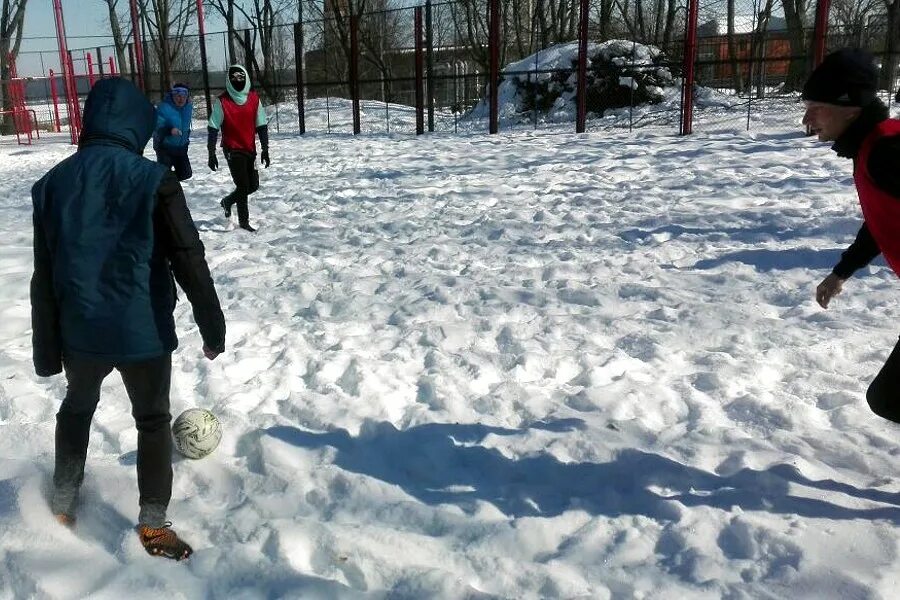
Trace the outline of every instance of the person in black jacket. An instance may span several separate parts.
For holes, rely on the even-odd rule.
[[[821,140],[833,142],[832,149],[840,156],[854,161],[854,177],[865,220],[851,246],[845,251],[832,271],[816,288],[816,301],[826,309],[832,298],[841,292],[843,284],[854,272],[865,266],[881,253],[896,273],[900,267],[900,121],[889,119],[888,109],[876,96],[878,74],[873,59],[867,52],[845,49],[829,55],[813,73],[806,84],[802,95],[808,107],[803,120]],[[874,413],[900,424],[900,343],[898,343],[880,372],[867,390],[867,400]]]
[[[65,370],[68,391],[56,416],[55,461],[51,510],[62,524],[74,527],[77,498],[83,478],[92,416],[99,401],[102,380],[115,369],[121,372],[138,431],[137,462],[140,509],[137,532],[148,553],[181,560],[193,551],[170,527],[165,517],[172,491],[170,404],[171,356],[177,345],[173,313],[176,297],[173,275],[189,299],[203,342],[203,354],[212,361],[225,349],[225,322],[201,243],[176,176],[163,166],[140,156],[155,127],[154,108],[134,85],[121,78],[103,79],[93,87],[84,106],[84,126],[77,153],[58,164],[33,186],[34,228],[34,272],[31,285],[34,366],[38,375],[46,378]]]

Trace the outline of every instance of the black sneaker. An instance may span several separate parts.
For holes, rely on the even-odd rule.
[[[170,528],[171,523],[167,522],[162,528],[153,528],[142,524],[137,527],[137,531],[142,544],[149,554],[156,556],[160,556],[180,561],[188,558],[193,552],[192,548],[186,543],[178,537],[174,530]]]
[[[220,205],[222,208],[227,219],[231,217],[231,207],[227,204],[226,203],[225,199],[220,200]]]
[[[256,228],[252,227],[249,223],[239,224],[240,228],[241,228],[250,232],[256,232]]]

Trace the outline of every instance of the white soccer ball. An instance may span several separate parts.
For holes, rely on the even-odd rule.
[[[172,427],[173,440],[176,450],[187,458],[198,459],[205,457],[214,451],[221,440],[222,432],[219,420],[208,409],[192,408],[185,411],[174,420]]]

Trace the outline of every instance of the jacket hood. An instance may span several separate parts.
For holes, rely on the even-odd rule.
[[[79,146],[96,145],[119,145],[140,155],[153,134],[156,120],[155,110],[152,104],[133,84],[122,78],[111,78],[98,81],[91,90],[85,103],[83,118],[83,127]]]
[[[233,100],[239,105],[243,105],[247,100],[251,88],[251,84],[249,74],[246,68],[243,65],[235,64],[230,66],[226,75],[226,80],[225,84],[226,90]],[[245,78],[244,88],[241,90],[237,90],[232,84],[228,75],[232,69],[239,69],[244,72]]]

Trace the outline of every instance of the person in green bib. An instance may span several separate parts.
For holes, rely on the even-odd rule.
[[[208,123],[208,136],[209,168],[215,172],[218,168],[216,149],[219,132],[222,132],[222,148],[236,189],[219,202],[226,216],[230,219],[233,205],[237,207],[239,225],[242,229],[252,232],[257,231],[249,222],[248,197],[259,188],[259,174],[255,167],[257,135],[261,146],[260,161],[266,169],[270,164],[267,119],[264,107],[257,93],[251,89],[251,84],[246,68],[237,64],[229,67],[225,91],[215,99]]]

